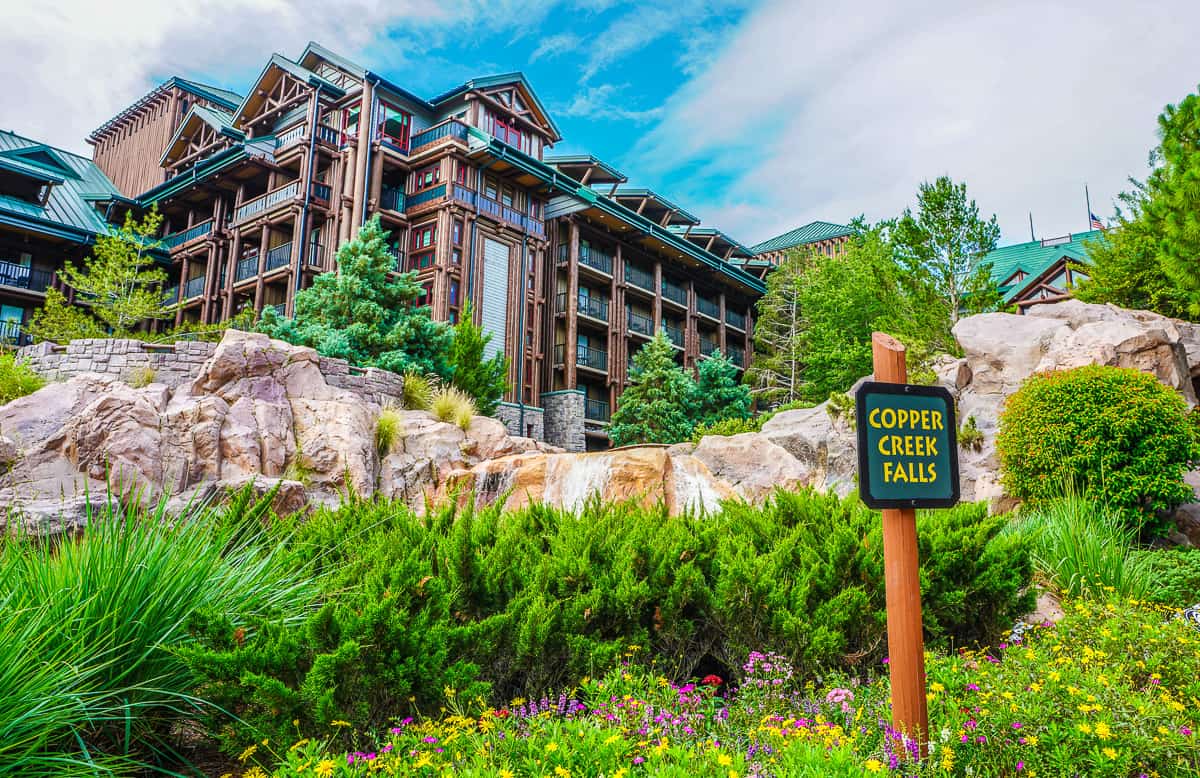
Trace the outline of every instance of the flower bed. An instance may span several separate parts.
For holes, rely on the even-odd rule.
[[[1200,772],[1200,634],[1170,611],[1136,602],[1093,604],[1081,601],[1068,604],[1066,617],[1058,625],[1033,627],[992,651],[928,657],[928,693],[932,734],[928,758],[918,761],[916,743],[890,728],[886,679],[856,681],[830,675],[823,683],[802,682],[780,655],[750,654],[737,690],[715,676],[680,686],[640,669],[631,652],[624,667],[599,679],[587,679],[570,695],[533,701],[515,700],[506,708],[486,709],[480,700],[453,700],[439,718],[399,721],[376,741],[363,735],[360,747],[348,753],[325,751],[320,743],[302,740],[278,754],[267,742],[247,750],[245,776],[300,776],[433,775],[498,776],[673,776],[735,778],[750,776],[848,776],[861,774],[1011,776],[1194,776]]]

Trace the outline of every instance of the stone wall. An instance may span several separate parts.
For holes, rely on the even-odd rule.
[[[527,437],[540,441],[545,440],[544,414],[543,409],[528,405],[524,407],[524,416],[522,424],[522,412],[520,406],[514,403],[501,402],[497,409],[496,418],[505,424],[509,435]]]
[[[570,452],[581,452],[586,450],[585,427],[585,394],[580,390],[563,390],[542,394],[541,398],[544,410],[544,424],[545,442],[561,447]]]

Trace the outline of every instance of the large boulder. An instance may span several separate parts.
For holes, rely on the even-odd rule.
[[[750,502],[760,502],[778,488],[791,489],[810,484],[815,471],[807,467],[787,450],[763,434],[749,432],[731,436],[704,436],[691,452],[691,456],[704,465],[713,476],[728,484],[736,495]]]
[[[855,489],[855,475],[857,467],[856,435],[848,420],[835,416],[827,402],[811,408],[789,410],[778,413],[762,425],[762,436],[768,441],[783,449],[798,461],[805,474],[807,484],[819,489],[831,491],[844,496]]]

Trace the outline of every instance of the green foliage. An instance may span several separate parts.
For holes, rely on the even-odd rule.
[[[790,251],[766,279],[766,293],[757,301],[753,333],[754,356],[747,370],[746,379],[759,401],[769,403],[785,403],[801,399],[803,380],[803,323],[800,296],[804,288],[806,267],[817,255],[811,252]]]
[[[18,360],[14,353],[0,353],[0,407],[16,399],[32,393],[43,387],[46,383],[44,379],[29,367],[25,360]]]
[[[1185,402],[1177,393],[1159,383],[1153,376],[1136,370],[1087,365],[1076,369],[1032,376],[1006,401],[996,442],[1004,483],[1010,494],[1038,505],[1061,495],[1067,488],[1099,502],[1134,530],[1150,536],[1166,528],[1168,511],[1193,497],[1191,488],[1183,481],[1183,475],[1200,456],[1200,452]]]
[[[700,439],[706,436],[731,436],[747,432],[758,432],[762,430],[763,416],[746,418],[728,418],[708,424],[699,424],[695,427],[691,439],[693,443],[699,443]]]
[[[1171,607],[1187,607],[1200,603],[1200,549],[1171,548],[1160,550],[1132,550],[1131,555],[1133,563],[1144,568],[1151,584],[1145,599]]]
[[[427,410],[431,408],[435,392],[436,380],[414,370],[410,370],[404,374],[402,388],[403,394],[402,398],[405,409],[412,410]]]
[[[609,435],[614,447],[640,443],[676,443],[690,439],[695,422],[687,399],[695,396],[695,382],[675,361],[675,349],[661,329],[653,339],[644,345],[634,356],[629,378],[631,384],[620,396],[617,410],[612,414]]]
[[[701,521],[630,503],[589,502],[577,513],[535,505],[511,512],[446,506],[419,517],[401,503],[359,503],[279,525],[298,557],[326,574],[324,603],[306,624],[292,628],[265,621],[242,646],[230,639],[228,626],[214,622],[206,651],[193,656],[207,696],[261,731],[247,729],[214,712],[209,728],[228,734],[226,746],[235,752],[252,739],[288,737],[297,718],[302,732],[350,743],[348,731],[332,724],[340,719],[366,731],[382,729],[389,718],[438,710],[450,685],[462,701],[491,690],[495,701],[517,694],[533,698],[617,666],[634,644],[643,647],[667,676],[679,679],[713,665],[728,679],[751,649],[782,649],[805,676],[820,669],[876,666],[886,652],[882,549],[878,515],[854,501],[813,493],[780,493],[764,508],[735,503]],[[989,517],[981,504],[918,516],[925,618],[931,646],[962,645],[992,638],[1030,607],[1030,564],[1021,538],[998,536],[1006,517]]]
[[[484,359],[485,347],[493,337],[472,321],[472,308],[468,304],[463,310],[459,323],[454,326],[454,336],[449,361],[453,377],[452,383],[472,398],[482,415],[493,416],[503,395],[510,387],[507,378],[509,370],[509,359],[500,351],[488,359]]]
[[[430,404],[430,409],[435,418],[440,421],[454,424],[465,430],[470,426],[472,419],[477,413],[473,399],[461,390],[453,386],[443,386],[438,389],[434,395]]]
[[[1097,503],[1085,499],[1071,497],[1055,500],[1021,518],[1010,530],[1026,536],[1030,541],[1034,565],[1043,583],[1061,594],[1074,597],[1088,596],[1104,600],[1112,593],[1122,597],[1142,598],[1151,588],[1150,570],[1131,547],[1134,537],[1120,521],[1112,517]]]
[[[376,451],[381,458],[385,457],[394,450],[395,445],[403,439],[405,433],[402,415],[398,409],[387,407],[383,407],[376,421],[375,437]]]
[[[694,398],[691,408],[696,423],[709,425],[728,420],[743,420],[749,418],[751,411],[751,400],[749,388],[738,382],[737,369],[721,352],[714,352],[709,358],[701,361],[697,369],[698,376],[696,381]]]
[[[978,451],[982,450],[984,439],[984,433],[978,429],[977,423],[975,417],[971,414],[959,428],[957,432],[957,442],[960,448],[968,449]]]
[[[1190,313],[1194,316],[1200,315],[1200,214],[1195,206],[1200,199],[1200,94],[1193,93],[1186,96],[1179,104],[1166,106],[1158,121],[1161,141],[1155,155],[1158,165],[1150,174],[1146,187],[1148,195],[1143,204],[1145,213],[1158,239],[1158,259],[1164,273],[1188,297]]]
[[[142,388],[151,384],[155,381],[157,375],[155,369],[151,367],[138,367],[130,370],[127,374],[125,380],[132,388]]]
[[[30,332],[36,339],[63,342],[82,337],[96,337],[97,330],[115,337],[126,337],[145,321],[164,318],[175,309],[166,303],[162,289],[168,275],[155,261],[152,251],[162,245],[156,238],[163,219],[153,208],[139,220],[128,214],[122,226],[97,237],[92,253],[84,262],[84,270],[68,263],[59,272],[60,279],[75,291],[77,301],[87,308],[70,308],[61,294],[48,294],[42,310],[35,313],[29,327]]]
[[[387,252],[386,235],[375,216],[365,224],[354,239],[342,245],[337,254],[338,273],[318,274],[311,287],[296,294],[294,319],[281,318],[272,308],[265,309],[258,326],[260,331],[293,344],[313,347],[322,355],[346,359],[353,364],[378,367],[398,373],[416,370],[450,379],[453,371],[449,361],[453,340],[452,329],[445,323],[431,320],[428,308],[414,305],[421,290],[413,273],[390,275],[396,260]]]
[[[828,397],[828,404],[825,409],[831,418],[844,420],[851,428],[855,428],[855,399],[845,392],[831,392]]]
[[[944,324],[944,329],[929,333],[934,344],[945,351],[954,348],[949,329],[961,316],[994,310],[1000,304],[1000,297],[991,278],[991,267],[982,259],[995,248],[1001,234],[995,214],[988,220],[981,218],[976,202],[968,197],[966,183],[955,183],[947,176],[941,176],[931,183],[922,183],[919,187],[916,216],[908,208],[896,223],[893,238],[901,264],[916,278],[924,280],[932,295],[919,304],[941,309],[937,319]]]
[[[0,648],[0,775],[56,775],[93,759],[128,772],[139,760],[170,760],[171,728],[194,714],[194,678],[180,654],[190,642],[187,624],[208,614],[220,614],[230,631],[250,629],[250,619],[271,616],[276,623],[288,625],[316,593],[306,577],[281,559],[272,543],[263,543],[259,523],[273,495],[256,504],[243,492],[223,514],[196,511],[173,519],[159,509],[145,512],[113,506],[104,513],[89,515],[83,536],[52,543],[21,536],[6,538],[0,549],[0,612],[5,636]]]

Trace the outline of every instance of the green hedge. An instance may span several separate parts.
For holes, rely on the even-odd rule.
[[[1139,550],[1130,552],[1147,567],[1147,576],[1152,583],[1146,597],[1153,602],[1175,607],[1188,607],[1200,602],[1200,549],[1181,549]]]
[[[771,649],[786,654],[802,674],[826,669],[878,667],[886,648],[881,536],[878,515],[854,501],[809,492],[780,494],[763,509],[732,504],[717,516],[670,518],[661,510],[592,501],[578,515],[538,506],[508,513],[493,509],[459,512],[447,507],[420,518],[398,503],[376,502],[320,512],[306,522],[281,522],[278,528],[300,562],[324,572],[325,601],[300,628],[263,622],[243,644],[220,618],[196,626],[206,648],[188,652],[193,668],[205,681],[198,693],[245,720],[251,730],[217,713],[208,724],[235,751],[256,737],[288,738],[297,719],[303,732],[329,735],[350,730],[333,723],[346,720],[362,731],[383,727],[391,716],[437,712],[450,686],[462,697],[489,694],[498,701],[564,688],[628,659],[655,662],[658,671],[677,678],[714,672],[729,678],[750,650]],[[993,637],[1030,608],[1030,561],[1020,539],[997,536],[1005,518],[987,516],[983,506],[968,505],[919,517],[925,620],[932,645],[962,645]]]

